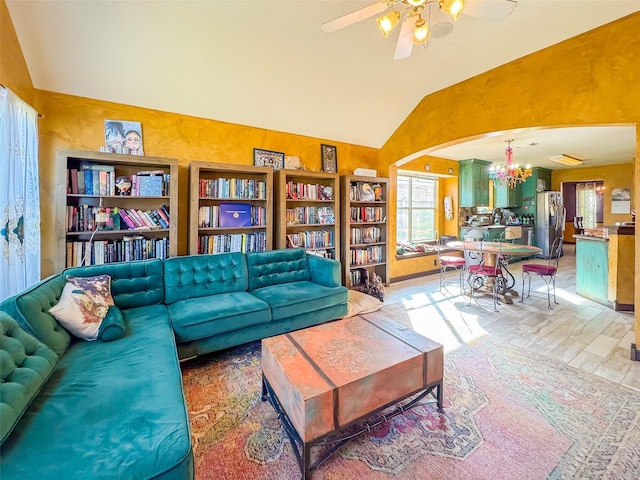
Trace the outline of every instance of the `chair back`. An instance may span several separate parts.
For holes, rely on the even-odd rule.
[[[464,248],[464,257],[467,265],[479,264],[482,260],[482,254],[468,249],[465,243]],[[475,229],[470,229],[463,238],[464,242],[469,242],[483,241],[484,236],[481,230]]]
[[[563,241],[563,237],[556,237],[553,243],[550,251],[549,262],[549,266],[555,267],[556,271],[558,267],[559,260],[562,255]]]

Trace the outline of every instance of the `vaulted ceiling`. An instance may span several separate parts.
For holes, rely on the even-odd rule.
[[[427,49],[416,46],[408,59],[397,61],[392,59],[398,32],[385,39],[380,33],[373,17],[333,33],[321,32],[321,24],[374,2],[370,1],[237,1],[175,1],[61,1],[8,0],[7,3],[35,88],[367,146],[381,147],[424,96],[510,61],[640,10],[640,0],[520,0],[512,14],[497,23],[463,14],[456,23],[451,35],[431,40]],[[470,3],[503,2],[507,0],[466,0]],[[452,150],[442,153],[454,158],[459,154]]]

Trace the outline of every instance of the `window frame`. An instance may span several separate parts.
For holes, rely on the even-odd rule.
[[[405,242],[412,243],[423,243],[432,242],[437,240],[439,209],[438,211],[439,188],[439,179],[437,176],[410,171],[397,171],[396,186],[398,192],[399,192],[398,184],[401,179],[409,179],[409,207],[402,207],[399,205],[400,199],[399,193],[396,199],[396,218],[399,219],[401,211],[408,211],[407,240],[400,240],[398,236],[400,230],[398,221],[396,221],[396,243],[401,243]],[[413,214],[415,210],[433,211],[433,238],[413,238]],[[413,197],[412,192],[414,187],[413,180],[426,180],[433,183],[433,207],[415,207],[413,204]]]

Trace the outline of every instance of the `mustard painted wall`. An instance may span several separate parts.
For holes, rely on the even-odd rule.
[[[437,228],[438,235],[457,235],[458,225],[458,162],[437,157],[429,156],[421,156],[416,159],[405,163],[399,167],[391,166],[389,170],[390,185],[396,186],[397,172],[398,168],[402,170],[407,170],[436,175],[448,175],[438,179],[438,201],[436,207],[436,215],[439,221]],[[391,233],[389,245],[390,258],[389,262],[390,276],[392,280],[430,271],[438,268],[434,263],[435,255],[401,259],[396,258],[397,243],[396,241],[397,219],[395,208],[397,201],[396,188],[391,188],[389,200],[392,212],[389,216],[389,229]],[[453,197],[454,219],[446,220],[444,214],[444,198],[447,194]],[[431,167],[427,173],[425,168],[427,164]],[[450,168],[454,170],[449,174]]]
[[[200,160],[249,165],[253,163],[253,148],[262,148],[300,157],[303,165],[309,171],[321,171],[320,143],[336,144],[339,174],[352,173],[356,167],[377,168],[378,149],[336,142],[329,139],[321,139],[159,111],[50,92],[36,90],[36,107],[45,117],[40,123],[40,151],[41,189],[43,198],[54,198],[52,179],[56,149],[74,148],[88,150],[97,150],[104,142],[104,119],[113,119],[138,121],[142,123],[144,149],[146,155],[175,158],[179,159],[179,223],[178,254],[187,254],[188,210],[188,164],[194,160]],[[51,246],[54,233],[50,222],[43,222],[43,275],[53,273],[51,263],[48,259],[53,253]],[[42,205],[43,218],[51,218],[53,214],[53,204]]]
[[[640,149],[640,87],[640,12],[629,16],[494,69],[425,97],[399,127],[380,150],[380,169],[429,153],[436,147],[492,132],[519,128],[617,124],[636,125],[636,155],[633,166],[636,179],[640,168],[637,153]],[[640,345],[640,308],[637,308],[635,324],[636,344]],[[640,255],[635,255],[635,285],[640,285]],[[634,206],[640,204],[638,189],[634,189]],[[640,253],[640,236],[636,235],[636,251]],[[635,295],[635,303],[640,306],[640,288]]]

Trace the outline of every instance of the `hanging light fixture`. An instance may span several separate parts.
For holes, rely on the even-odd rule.
[[[506,157],[506,163],[497,167],[491,166],[489,176],[494,182],[498,182],[502,185],[506,185],[510,188],[515,188],[520,183],[524,182],[526,178],[532,175],[532,169],[528,163],[524,169],[513,163],[512,157],[513,153],[511,146],[512,139],[506,140],[508,145],[505,151]]]
[[[386,38],[400,20],[400,12],[396,11],[392,11],[386,15],[378,18],[376,20],[381,32]]]
[[[413,8],[413,12],[408,15],[411,17],[417,16],[412,37],[413,44],[423,45],[428,42],[431,35],[430,22],[425,21],[421,15],[424,8],[433,4],[437,4],[441,11],[456,20],[461,14],[464,8],[466,0],[406,0],[402,1],[396,0],[387,0],[390,7],[398,3],[404,3]],[[386,38],[393,29],[399,22],[401,14],[397,11],[393,11],[376,19],[379,28],[381,32]]]

